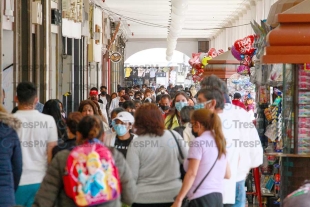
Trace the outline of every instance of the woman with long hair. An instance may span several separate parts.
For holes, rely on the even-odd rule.
[[[33,207],[54,207],[57,201],[57,206],[70,207],[75,207],[77,206],[73,200],[68,196],[66,194],[64,189],[66,187],[64,182],[65,170],[67,164],[67,160],[70,154],[70,150],[62,150],[56,154],[52,161],[40,186],[40,188],[36,195]],[[122,192],[120,197],[115,200],[95,205],[99,207],[110,207],[121,206],[121,201],[124,203],[129,205],[133,202],[135,190],[135,186],[130,169],[122,154],[115,149],[111,149],[113,159],[118,170]],[[79,123],[77,127],[77,144],[80,145],[86,143],[95,143],[102,144],[99,140],[104,137],[103,123],[98,116],[85,116]],[[103,168],[99,168],[98,170],[103,170]],[[110,184],[108,181],[106,185]]]
[[[88,100],[81,101],[79,107],[78,111],[82,113],[83,116],[92,115],[96,115],[100,117],[103,122],[104,127],[104,131],[105,131],[109,130],[109,126],[106,121],[102,115],[99,104],[94,101],[87,99]]]
[[[180,170],[180,163],[183,163],[183,159],[177,146],[178,143],[183,156],[186,157],[188,151],[181,136],[176,132],[165,130],[163,118],[157,105],[148,103],[143,105],[135,112],[135,119],[134,128],[136,129],[135,134],[139,136],[132,141],[127,153],[127,161],[133,173],[133,177],[137,185],[137,195],[132,207],[169,207],[173,204],[173,199],[178,192],[182,184]]]
[[[61,114],[62,112],[59,105],[59,101],[58,101],[55,99],[49,99],[44,105],[42,113],[45,114],[49,115],[53,117],[56,123],[58,135],[58,139],[66,140],[67,139],[67,135],[66,126],[65,122]]]
[[[189,98],[188,97],[183,91],[176,93],[175,97],[172,102],[171,108],[172,108],[168,116],[166,117],[165,122],[165,127],[168,129],[173,129],[182,125],[180,114],[181,109],[185,106],[188,106],[188,102]]]
[[[181,207],[182,201],[186,195],[191,207],[223,207],[223,200],[222,193],[224,189],[224,179],[229,179],[231,175],[229,165],[226,158],[226,141],[222,131],[222,126],[220,117],[216,113],[206,109],[200,109],[193,112],[191,119],[192,133],[196,138],[191,144],[187,159],[184,163],[184,168],[186,172],[182,187],[172,207]]]

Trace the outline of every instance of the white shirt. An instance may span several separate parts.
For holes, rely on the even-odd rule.
[[[141,68],[138,68],[138,76],[141,77],[144,75],[145,69]]]
[[[109,109],[109,114],[111,118],[111,113],[114,109],[119,107],[119,103],[120,97],[118,97],[114,98],[111,102],[110,108]]]
[[[157,69],[155,68],[151,68],[150,71],[150,78],[154,78],[156,75]]]
[[[234,114],[235,120],[234,127],[237,127],[239,129],[240,137],[240,143],[238,144],[240,147],[240,156],[238,168],[237,179],[236,181],[238,182],[246,179],[247,174],[248,174],[250,169],[257,167],[263,163],[263,150],[259,136],[256,128],[253,122],[253,114],[246,111],[241,107],[230,104],[226,104],[226,109],[232,111]]]
[[[23,185],[36,184],[41,183],[45,175],[47,168],[47,144],[53,142],[57,142],[58,136],[56,124],[54,118],[51,116],[43,114],[36,110],[19,110],[13,115],[22,121],[22,126],[18,133],[21,144],[23,165],[23,169],[21,179],[19,185]]]
[[[226,157],[231,169],[231,178],[229,179],[225,179],[224,181],[223,200],[223,204],[233,204],[235,203],[236,183],[239,157],[240,149],[237,144],[240,138],[240,134],[238,128],[234,127],[236,118],[235,117],[235,113],[231,110],[225,105],[223,112],[218,114],[222,122],[222,126],[224,137],[225,135],[226,143],[226,148],[227,152]]]

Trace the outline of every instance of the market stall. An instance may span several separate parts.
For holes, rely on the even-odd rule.
[[[282,84],[280,106],[276,112],[277,116],[273,117],[273,111],[264,114],[270,114],[269,120],[276,120],[279,126],[278,134],[270,133],[266,134],[269,139],[269,145],[266,150],[266,158],[275,170],[270,170],[272,174],[268,181],[270,190],[277,198],[280,203],[274,203],[279,205],[287,195],[297,189],[306,179],[310,179],[309,171],[310,169],[310,116],[310,63],[310,46],[310,0],[306,0],[278,15],[277,20],[279,24],[276,28],[269,32],[267,39],[267,46],[265,49],[265,54],[262,58],[262,64],[269,64],[265,67],[277,68],[276,71],[281,74]],[[269,138],[275,138],[274,140]]]

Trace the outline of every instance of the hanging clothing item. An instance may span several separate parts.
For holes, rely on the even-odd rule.
[[[132,68],[128,67],[125,69],[125,76],[126,78],[130,77],[132,70]]]
[[[150,71],[150,78],[154,78],[156,75],[157,69],[155,68],[151,68]]]
[[[138,77],[143,77],[145,71],[146,70],[142,68],[138,68]]]

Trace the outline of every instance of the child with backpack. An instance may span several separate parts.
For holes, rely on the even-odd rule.
[[[98,207],[121,207],[121,202],[131,205],[134,200],[135,184],[130,170],[122,154],[116,150],[105,146],[99,140],[104,137],[103,125],[99,118],[95,116],[85,116],[78,125],[77,130],[77,142],[78,146],[71,150],[63,150],[56,155],[48,169],[46,174],[34,201],[33,207],[54,207],[54,205],[70,207],[81,206],[91,206],[95,205]]]

